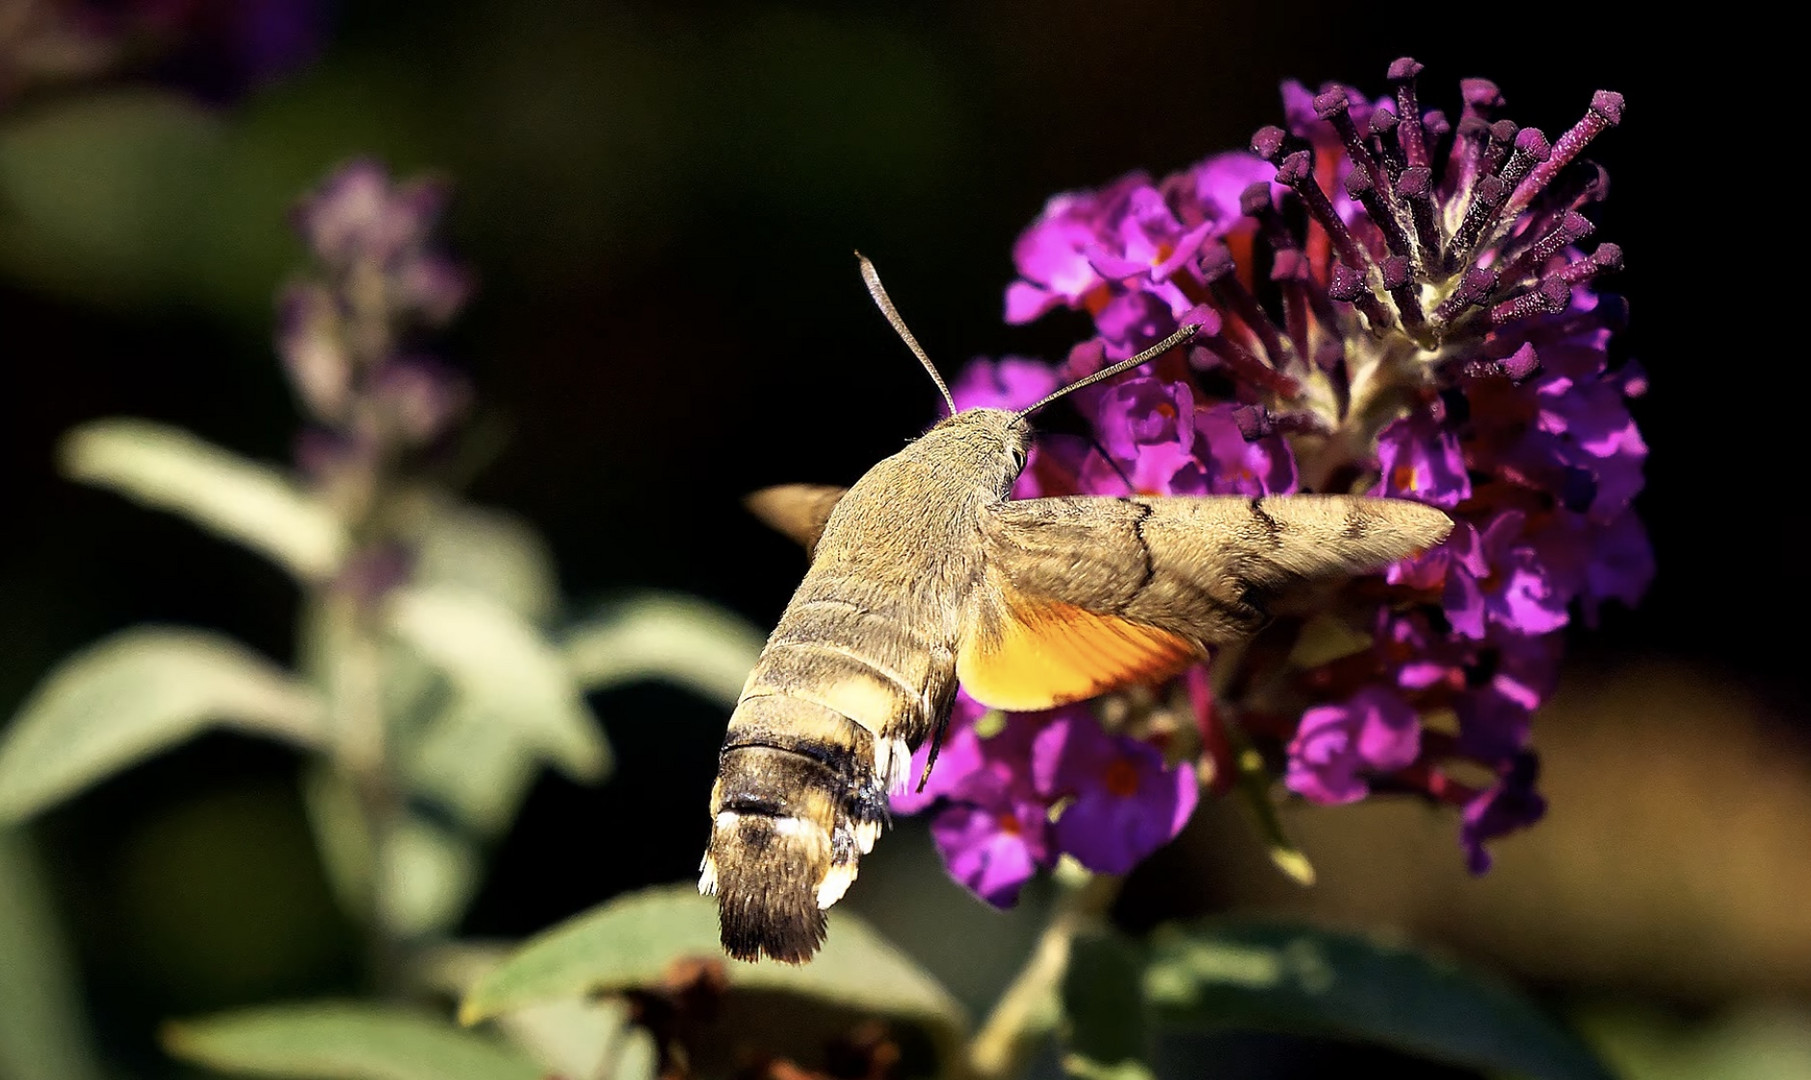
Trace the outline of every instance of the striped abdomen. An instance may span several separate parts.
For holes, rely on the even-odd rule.
[[[865,591],[847,579],[823,581],[816,573],[808,576],[764,648],[731,718],[711,803],[714,829],[701,872],[700,891],[718,894],[723,945],[731,956],[753,960],[764,954],[789,963],[807,960],[825,936],[824,910],[837,901],[856,876],[859,856],[869,851],[887,819],[888,792],[904,787],[913,747],[946,712],[954,686],[954,654],[946,643],[928,641],[894,596],[855,602],[838,595]]]

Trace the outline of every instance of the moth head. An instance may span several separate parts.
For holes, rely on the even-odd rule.
[[[926,436],[946,444],[952,462],[963,462],[983,485],[999,497],[1005,497],[1025,467],[1033,435],[1030,423],[1024,416],[1003,410],[990,408],[975,408],[955,413],[935,426]]]

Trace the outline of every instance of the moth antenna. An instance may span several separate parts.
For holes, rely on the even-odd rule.
[[[956,415],[958,409],[944,380],[904,322],[884,288],[874,265],[857,251],[862,277],[873,300],[899,336],[924,366],[948,405],[951,415]]]
[[[1200,328],[1195,324],[1190,324],[1182,327],[1161,341],[1135,355],[1058,389],[1015,415],[1019,418],[1023,418],[1070,393],[1144,364],[1193,337]]]

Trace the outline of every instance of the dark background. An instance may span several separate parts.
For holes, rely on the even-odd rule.
[[[1626,122],[1590,149],[1613,179],[1596,238],[1624,246],[1633,323],[1617,347],[1651,372],[1653,391],[1634,408],[1652,449],[1642,507],[1660,569],[1646,602],[1570,632],[1574,672],[1544,731],[1555,820],[1509,844],[1492,881],[1464,881],[1448,823],[1416,821],[1407,842],[1389,808],[1307,826],[1324,882],[1310,902],[1278,887],[1222,810],[1135,880],[1125,917],[1258,906],[1410,928],[1576,1005],[1637,1003],[1693,1019],[1753,999],[1811,995],[1807,862],[1803,531],[1788,494],[1801,471],[1803,358],[1773,343],[1799,316],[1764,297],[1777,207],[1745,157],[1759,142],[1728,74],[1686,58],[1740,55],[1709,23],[1669,24],[1581,4],[1555,10],[1174,3],[598,4],[464,0],[350,5],[330,16],[320,59],[220,110],[215,144],[188,169],[126,185],[140,212],[193,242],[129,265],[60,248],[63,265],[7,256],[0,305],[9,377],[0,401],[0,469],[11,525],[0,534],[0,706],[11,707],[62,654],[143,619],[225,628],[278,659],[290,656],[297,599],[286,577],[254,556],[54,475],[51,448],[69,425],[113,413],[156,417],[261,458],[286,459],[297,419],[270,345],[271,294],[302,257],[282,226],[293,197],[351,153],[376,153],[404,175],[432,169],[457,185],[447,235],[481,286],[442,350],[478,387],[480,427],[506,437],[470,492],[544,529],[575,605],[641,585],[690,591],[770,624],[803,569],[799,553],[740,511],[739,495],[770,482],[846,483],[936,417],[935,391],[866,300],[850,251],[873,257],[916,335],[951,378],[973,355],[1061,356],[1085,329],[1065,313],[1019,328],[1000,320],[1013,240],[1054,192],[1103,183],[1132,168],[1172,172],[1280,120],[1279,80],[1342,80],[1377,95],[1396,55],[1423,61],[1422,102],[1455,111],[1460,77],[1494,78],[1515,121],[1558,135],[1602,87],[1628,95]],[[356,946],[314,870],[286,751],[213,735],[89,792],[39,824],[102,1031],[118,1057],[153,1075],[152,1027],[163,1016],[352,986]],[[500,851],[465,929],[476,936],[522,936],[623,889],[694,874],[723,712],[670,689],[637,688],[597,700],[623,770],[595,791],[546,777]],[[990,917],[941,882],[923,836],[907,826],[850,897],[977,1004],[1000,982],[1036,916]],[[26,101],[12,123],[46,124],[56,105]],[[1715,869],[1734,844],[1750,876]]]

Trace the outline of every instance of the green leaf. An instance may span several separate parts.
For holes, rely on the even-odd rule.
[[[1268,926],[1226,926],[1160,931],[1144,982],[1147,1000],[1160,1020],[1177,1025],[1243,1027],[1375,1041],[1440,1061],[1546,1080],[1608,1080],[1610,1074],[1583,1043],[1527,999],[1482,976],[1410,948],[1362,936],[1304,927]]]
[[[500,603],[532,623],[541,623],[551,615],[559,598],[552,558],[540,536],[524,520],[499,511],[455,503],[434,509],[420,536],[413,580],[424,583],[465,586]]]
[[[119,418],[99,420],[78,426],[65,436],[60,449],[62,468],[70,478],[113,490],[145,505],[180,514],[202,527],[266,555],[303,580],[320,580],[332,574],[342,561],[347,545],[346,531],[325,504],[273,467],[244,459],[177,428],[140,420]]]
[[[91,1043],[72,969],[37,862],[21,834],[0,829],[0,1076],[12,1080],[98,1080],[102,1072],[90,1048]]]
[[[302,799],[326,880],[342,910],[362,917],[371,904],[375,849],[371,827],[350,778],[325,758],[306,768],[302,777]]]
[[[1106,932],[1082,935],[1073,942],[1070,961],[1064,975],[1062,994],[1066,1047],[1062,1065],[1069,1074],[1091,1080],[1149,1080],[1153,1075],[1148,1060],[1150,1048],[1149,1022],[1142,986],[1148,956],[1145,949],[1118,933]]]
[[[479,883],[480,860],[472,842],[457,833],[409,813],[393,828],[383,849],[385,887],[379,891],[384,923],[402,937],[413,937],[448,928],[462,916]]]
[[[737,700],[762,646],[765,636],[744,620],[702,600],[675,594],[646,593],[614,603],[566,631],[561,644],[571,671],[587,690],[599,690],[634,681],[662,679],[728,705]]]
[[[421,745],[408,771],[421,789],[460,805],[492,795],[486,785],[498,776],[486,762],[472,759],[482,753],[501,753],[505,767],[511,764],[499,741],[519,743],[519,752],[551,761],[575,779],[596,780],[606,775],[610,762],[608,744],[559,654],[534,626],[503,604],[472,589],[453,585],[427,585],[402,589],[393,596],[390,618],[394,633],[447,675],[458,700]],[[512,766],[502,774],[505,778],[520,771]]]
[[[167,1049],[177,1057],[215,1069],[254,1076],[294,1078],[298,1080],[543,1080],[540,1065],[514,1050],[475,1033],[459,1030],[438,1017],[398,1008],[356,1003],[305,1003],[248,1010],[166,1025],[162,1038]]]
[[[576,997],[551,1000],[514,1010],[495,1018],[496,1026],[511,1043],[523,1049],[555,1076],[581,1078],[611,1075],[612,1080],[624,1080],[621,1074],[606,1072],[606,1064],[623,1053],[631,1007],[624,999],[612,997]],[[443,942],[420,950],[416,963],[418,980],[428,991],[461,997],[485,973],[495,969],[510,953],[504,946],[466,942]]]
[[[0,739],[0,822],[26,817],[123,768],[216,725],[277,738],[307,746],[323,741],[322,705],[311,690],[284,671],[224,636],[189,629],[141,627],[123,631],[69,658],[47,676]]]
[[[536,936],[498,968],[481,977],[464,999],[459,1018],[469,1024],[545,1000],[624,990],[658,983],[677,957],[722,958],[731,988],[778,991],[826,1001],[846,1009],[878,1013],[915,1021],[953,1045],[967,1026],[960,1007],[934,979],[855,916],[840,909],[831,911],[828,941],[809,964],[748,963],[724,958],[719,941],[715,903],[687,884],[655,888],[615,899]]]
[[[497,836],[512,822],[546,755],[518,727],[497,722],[493,711],[469,700],[460,700],[441,712],[404,751],[402,765],[410,790],[429,796],[457,815],[461,822],[485,836]]]

